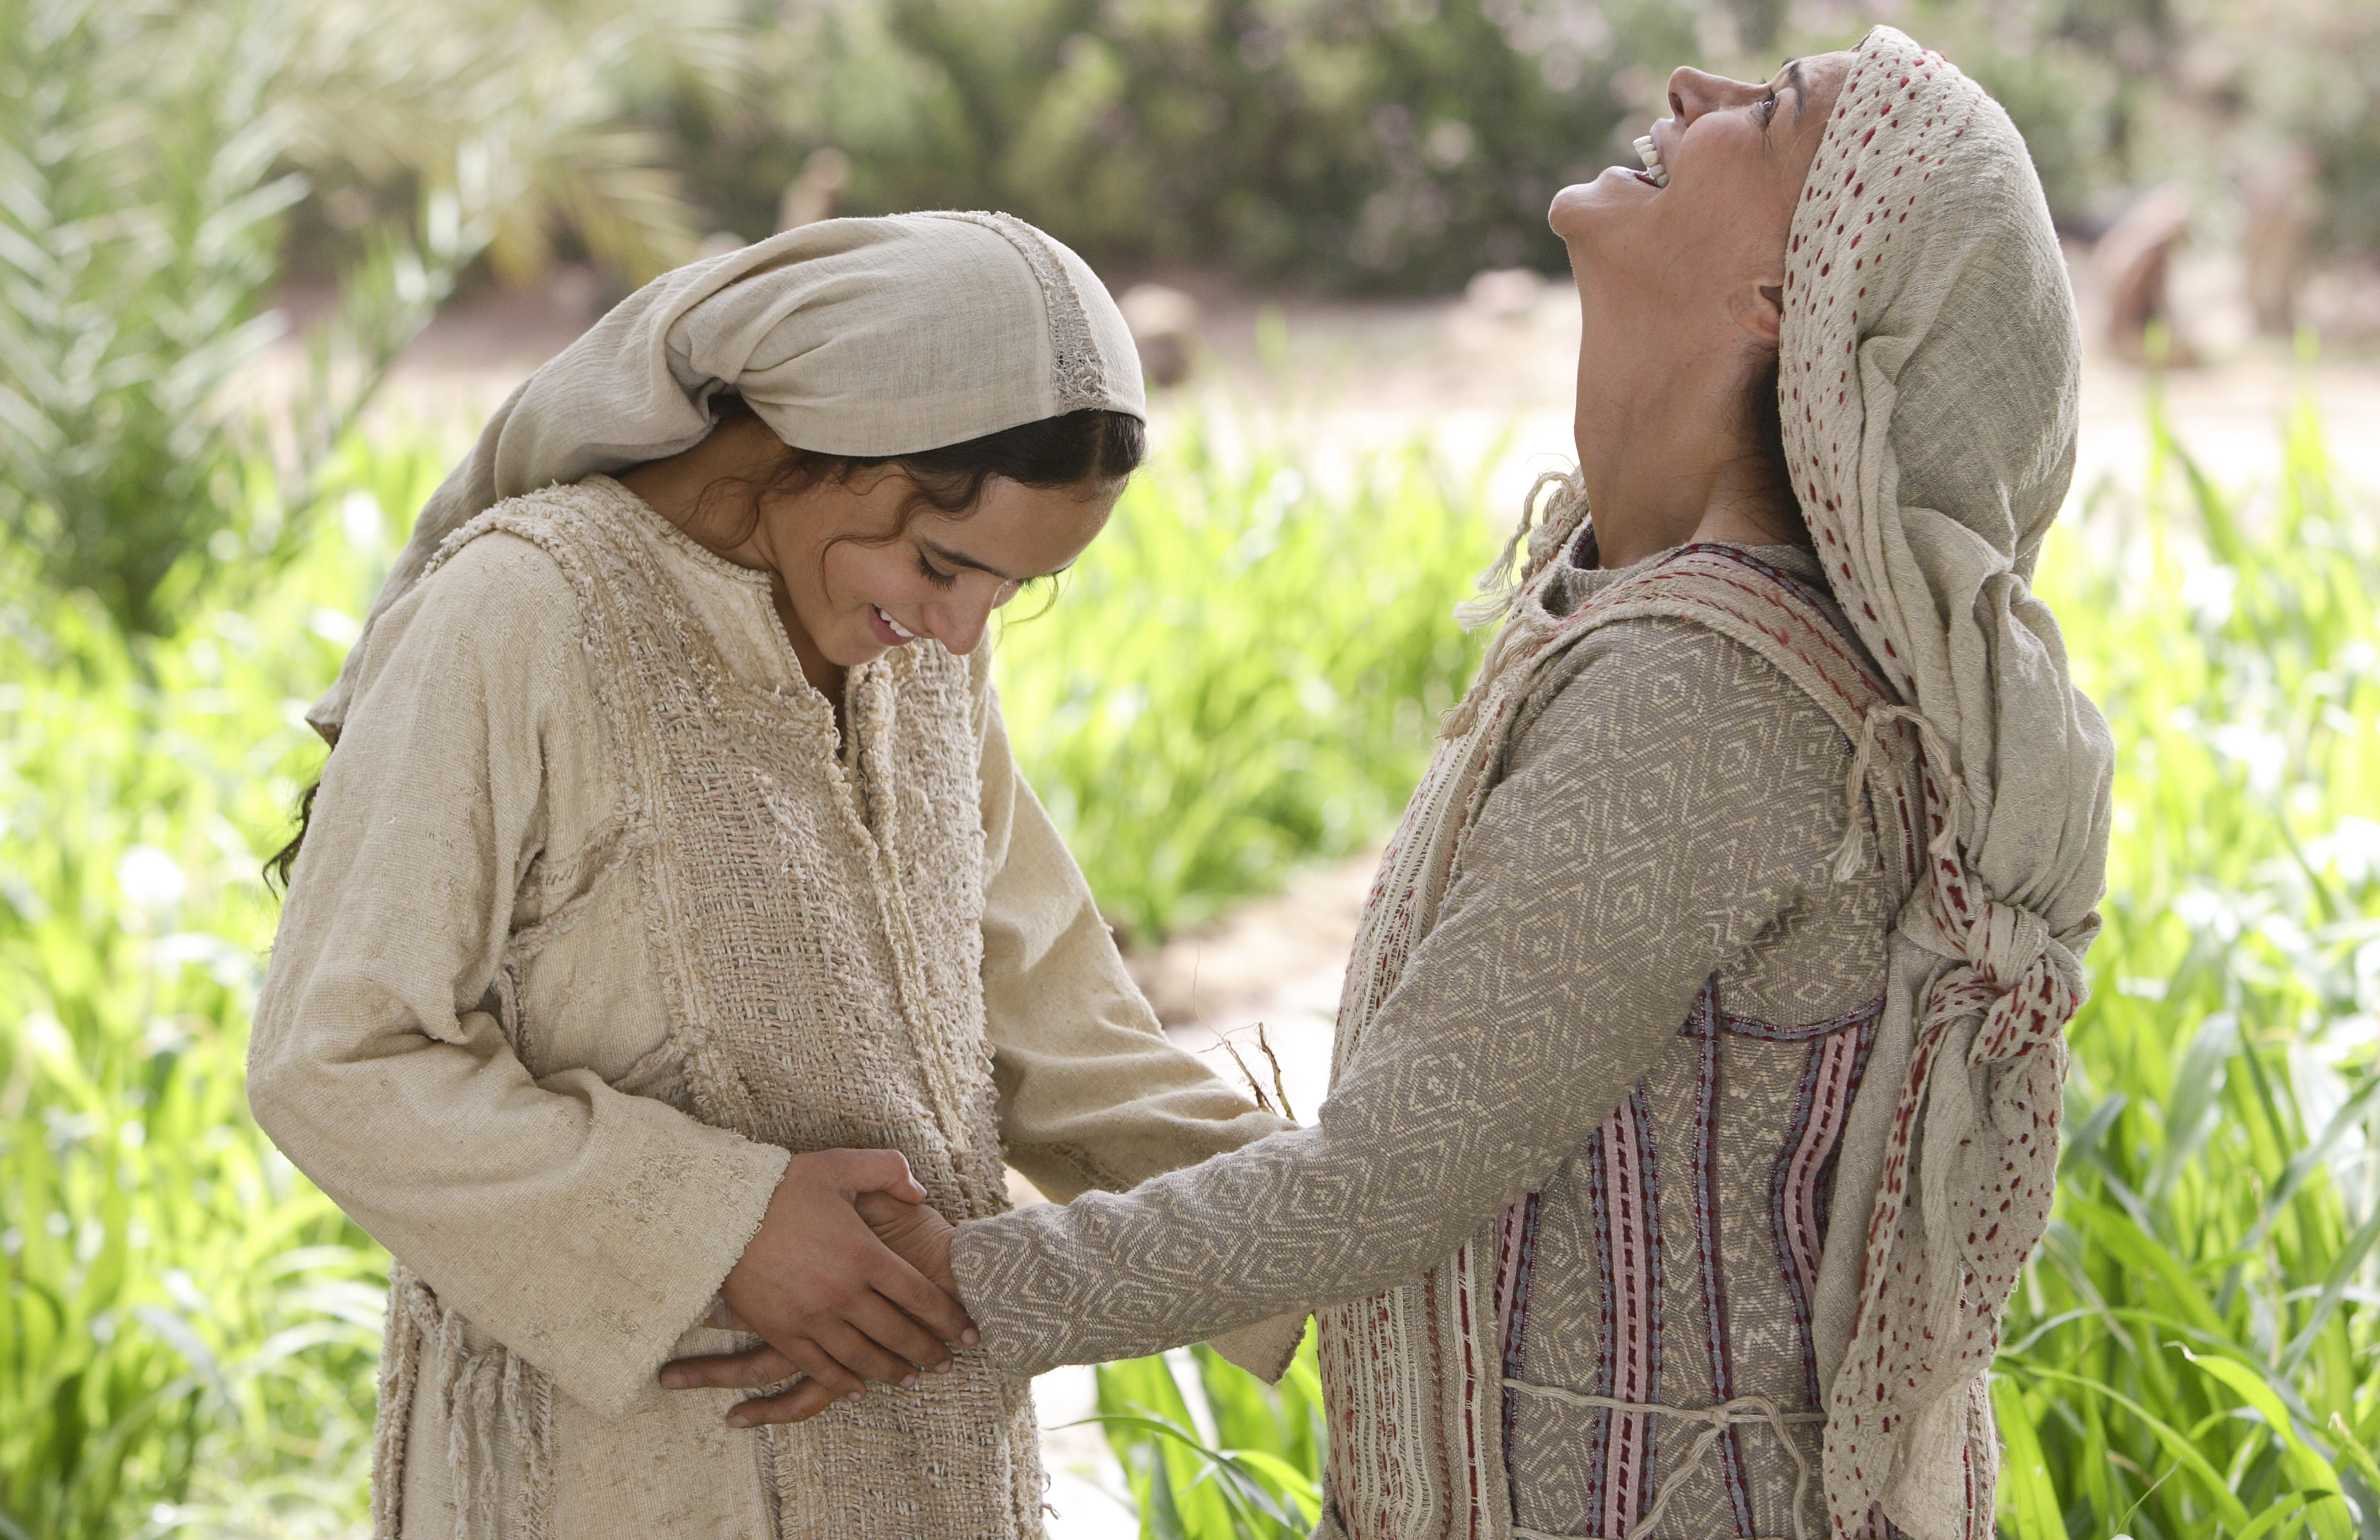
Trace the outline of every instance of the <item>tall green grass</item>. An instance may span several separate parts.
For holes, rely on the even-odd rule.
[[[1131,940],[1148,941],[1205,918],[1232,899],[1275,890],[1295,863],[1360,852],[1395,819],[1427,763],[1439,716],[1468,681],[1479,651],[1447,618],[1497,543],[1477,474],[1460,474],[1419,443],[1369,456],[1332,485],[1320,484],[1313,464],[1285,443],[1239,440],[1219,420],[1191,418],[1172,425],[1157,466],[1130,487],[1108,530],[1072,574],[1046,614],[1028,597],[1000,632],[998,678],[1019,758],[1082,864],[1103,909]]]
[[[2003,1513],[2022,1539],[2380,1533],[2380,511],[2339,488],[2310,409],[2289,418],[2283,475],[2246,497],[2213,484],[2155,420],[2148,495],[2135,507],[2105,498],[2049,561],[2046,589],[2065,623],[2081,673],[2113,725],[2120,753],[2107,928],[2092,955],[2095,996],[2075,1024],[2059,1207],[2013,1310],[1994,1393],[2011,1451]],[[2128,529],[2098,561],[2082,551],[2096,524]]]
[[[260,855],[285,837],[290,799],[321,756],[298,712],[334,667],[376,571],[384,505],[411,507],[436,470],[433,457],[410,451],[344,458],[330,489],[370,555],[356,558],[332,527],[295,563],[191,574],[206,589],[201,619],[171,637],[130,639],[90,594],[53,599],[33,581],[23,550],[0,547],[0,1536],[107,1540],[188,1528],[224,1534],[302,1535],[340,1532],[361,1516],[384,1261],[374,1246],[273,1149],[246,1114],[242,1068],[249,1023],[274,914],[257,872]]]
[[[2380,1136],[2380,530],[2333,482],[2312,417],[2297,418],[2285,478],[2265,490],[2210,487],[2165,439],[2146,498],[2098,497],[2044,564],[2081,671],[2119,734],[2119,817],[2094,1001],[2072,1028],[2076,1060],[2062,1207],[2015,1306],[1996,1388],[2011,1449],[2003,1526],[2011,1536],[2380,1535],[2380,1262],[2374,1257]],[[192,619],[167,637],[128,643],[92,602],[44,596],[16,551],[0,550],[0,1537],[351,1534],[361,1519],[382,1255],[274,1153],[244,1116],[243,1039],[274,910],[255,872],[320,755],[298,713],[336,665],[394,531],[442,467],[438,452],[416,443],[340,458],[301,551],[189,575]],[[1411,453],[1326,485],[1299,454],[1196,433],[1171,442],[1048,614],[1003,627],[1000,675],[1020,753],[1113,911],[1137,934],[1158,934],[1271,883],[1296,860],[1361,848],[1394,812],[1473,654],[1444,619],[1494,538],[1468,484]],[[1196,1352],[1103,1370],[1110,1434],[1151,1535],[1267,1536],[1296,1531],[1314,1504],[1318,1398],[1305,1378],[1276,1393]],[[250,517],[289,517],[261,483]]]

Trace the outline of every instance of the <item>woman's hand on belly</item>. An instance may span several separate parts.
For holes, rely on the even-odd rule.
[[[672,1388],[761,1388],[801,1374],[808,1376],[781,1395],[749,1399],[733,1409],[726,1420],[735,1426],[798,1423],[825,1409],[842,1390],[771,1343],[740,1352],[676,1360],[663,1368],[662,1383]],[[891,1188],[860,1193],[855,1207],[880,1241],[895,1251],[942,1291],[955,1298],[956,1290],[948,1257],[954,1227],[932,1207],[891,1196]],[[752,1329],[730,1308],[723,1306],[705,1324],[730,1329]],[[922,1365],[941,1373],[951,1367],[948,1358]],[[912,1374],[900,1383],[915,1383]]]
[[[898,1151],[845,1149],[796,1155],[789,1161],[758,1231],[720,1288],[726,1313],[712,1323],[755,1332],[767,1343],[765,1362],[747,1353],[665,1364],[661,1382],[673,1388],[709,1385],[762,1386],[799,1373],[808,1379],[782,1401],[798,1397],[808,1415],[824,1408],[838,1394],[856,1401],[865,1393],[864,1380],[914,1385],[918,1368],[948,1368],[951,1344],[976,1340],[975,1328],[956,1301],[880,1242],[854,1207],[863,1194],[888,1194],[907,1204],[921,1204],[926,1196]],[[757,1422],[740,1405],[728,1420],[739,1426]],[[738,1364],[736,1377],[720,1377],[722,1363]]]

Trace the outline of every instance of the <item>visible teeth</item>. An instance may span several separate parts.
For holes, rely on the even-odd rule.
[[[883,621],[889,629],[905,641],[914,639],[914,635],[904,627],[880,606],[875,606],[876,612]]]
[[[1633,140],[1633,148],[1644,164],[1646,173],[1658,187],[1666,187],[1669,180],[1669,173],[1664,165],[1653,138],[1647,134]]]

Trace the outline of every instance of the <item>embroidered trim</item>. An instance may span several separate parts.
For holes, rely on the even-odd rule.
[[[500,1420],[512,1437],[516,1498],[507,1516],[517,1523],[519,1540],[552,1540],[554,1459],[551,1379],[501,1345],[466,1354],[463,1316],[442,1305],[425,1282],[400,1263],[392,1264],[374,1439],[371,1516],[374,1540],[399,1540],[402,1529],[403,1476],[423,1355],[435,1344],[440,1371],[436,1388],[447,1426],[446,1461],[455,1503],[455,1540],[493,1540],[500,1534],[494,1437]]]
[[[1603,1286],[1603,1326],[1597,1394],[1629,1405],[1650,1403],[1660,1394],[1662,1257],[1658,1159],[1649,1109],[1641,1084],[1607,1119],[1588,1152],[1597,1194],[1595,1221]],[[1590,1515],[1600,1510],[1599,1534],[1614,1537],[1627,1533],[1645,1509],[1656,1451],[1656,1431],[1644,1414],[1614,1406],[1598,1412],[1591,1433],[1588,1500]]]
[[[1107,403],[1105,366],[1097,347],[1082,299],[1065,266],[1041,231],[1006,213],[980,211],[941,211],[936,216],[974,223],[1002,236],[1026,262],[1043,293],[1052,354],[1057,414],[1100,407]]]
[[[1713,976],[1699,993],[1689,1024],[1698,1041],[1698,1062],[1693,1110],[1692,1186],[1695,1238],[1705,1314],[1705,1341],[1714,1393],[1723,1402],[1734,1400],[1723,1263],[1719,1249],[1716,1136],[1721,1027],[1717,976]],[[1741,1447],[1730,1425],[1717,1429],[1716,1444],[1737,1536],[1751,1536],[1753,1529],[1748,1485],[1743,1473]]]
[[[1812,1041],[1797,1092],[1794,1113],[1772,1169],[1771,1212],[1777,1255],[1792,1309],[1803,1354],[1808,1406],[1818,1408],[1825,1394],[1817,1372],[1812,1315],[1818,1263],[1827,1235],[1828,1207],[1842,1131],[1862,1080],[1882,1004],[1880,1000],[1837,1021],[1828,1033]]]
[[[1543,1205],[1543,1193],[1535,1191],[1507,1210],[1501,1228],[1498,1273],[1499,1338],[1501,1348],[1501,1373],[1509,1378],[1522,1374],[1528,1310]],[[1501,1424],[1506,1451],[1511,1449],[1517,1412],[1516,1396],[1508,1388],[1503,1399]],[[1517,1503],[1517,1476],[1512,1473],[1508,1451],[1506,1462],[1508,1479],[1514,1483],[1514,1499]]]

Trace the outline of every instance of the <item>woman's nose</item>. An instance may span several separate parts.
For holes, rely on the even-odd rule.
[[[971,591],[929,604],[924,612],[932,637],[953,654],[964,655],[972,651],[984,635],[991,610],[995,607],[996,590],[986,585],[980,592]],[[978,586],[969,584],[970,591]]]
[[[1747,89],[1742,83],[1712,75],[1689,67],[1680,67],[1670,77],[1668,89],[1668,102],[1671,115],[1682,129],[1710,110],[1735,103]]]

